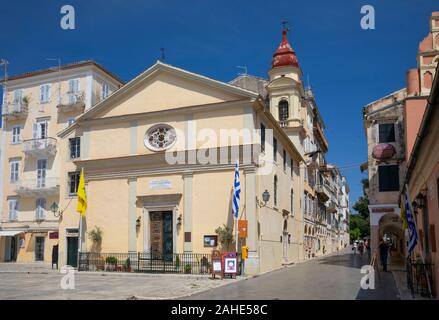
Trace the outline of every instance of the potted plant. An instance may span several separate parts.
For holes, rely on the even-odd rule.
[[[215,232],[218,236],[218,242],[220,243],[222,251],[226,251],[233,250],[234,237],[232,229],[224,224],[223,223],[223,227],[218,227],[215,231]]]
[[[106,265],[106,271],[114,271],[116,267],[118,260],[117,258],[113,256],[110,256],[105,259]]]
[[[130,258],[128,258],[125,260],[124,267],[124,271],[127,272],[131,272],[131,263]]]
[[[192,266],[190,264],[186,264],[184,267],[184,270],[185,274],[190,274],[192,270]]]
[[[102,235],[103,233],[100,227],[96,226],[92,230],[88,232],[88,237],[91,242],[92,242],[91,251],[93,252],[97,252],[97,253],[101,251],[102,239]]]
[[[22,99],[22,103],[27,106],[29,104],[30,100],[29,96],[24,96]]]
[[[177,254],[175,262],[175,269],[177,270],[179,269],[181,264],[180,258]]]

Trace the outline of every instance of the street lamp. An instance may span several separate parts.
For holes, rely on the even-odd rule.
[[[270,197],[270,192],[269,194],[268,190],[265,190],[262,194],[262,199],[264,203],[262,205],[261,202],[259,200],[257,201],[259,206],[262,207],[266,206],[268,201],[269,201]]]
[[[58,218],[62,218],[63,212],[65,210],[59,210],[59,207],[57,203],[55,202],[54,201],[50,207],[51,212],[52,211],[54,216]]]

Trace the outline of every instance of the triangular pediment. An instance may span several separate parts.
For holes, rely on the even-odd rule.
[[[133,114],[161,111],[194,106],[222,103],[230,101],[247,100],[256,98],[257,94],[234,86],[199,75],[165,64],[159,62],[131,81],[108,98],[92,108],[80,117],[79,120],[104,118],[122,116]]]

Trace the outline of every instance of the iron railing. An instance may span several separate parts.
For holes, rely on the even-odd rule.
[[[407,285],[413,297],[417,294],[421,295],[423,297],[436,297],[434,284],[435,282],[433,270],[434,265],[430,263],[421,263],[423,262],[408,259],[406,263],[407,275]],[[431,290],[431,295],[429,294]]]
[[[179,253],[161,254],[153,252],[123,253],[102,253],[80,252],[79,256],[78,271],[98,271],[121,272],[135,272],[158,273],[196,274],[209,274],[211,271],[211,254],[183,253]],[[238,254],[238,275],[241,275],[241,261],[240,254]]]

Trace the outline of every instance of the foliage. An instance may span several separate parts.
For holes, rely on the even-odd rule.
[[[30,100],[29,96],[25,96],[22,98],[22,102],[27,105],[28,103],[29,105]]]
[[[100,244],[102,241],[102,231],[99,227],[95,226],[94,229],[89,232],[88,233],[88,237],[93,243]]]
[[[215,231],[215,232],[218,236],[218,240],[221,245],[221,249],[224,250],[228,250],[231,248],[234,241],[233,230],[224,224],[223,223],[223,227],[218,227]]]
[[[106,258],[105,261],[108,264],[116,265],[118,261],[118,259],[117,258],[113,256],[110,256]]]
[[[125,261],[124,267],[125,266],[126,268],[130,268],[131,267],[131,263],[130,258],[127,258]]]
[[[175,266],[177,270],[180,266],[181,262],[179,256],[178,255],[176,256],[175,265]]]
[[[354,203],[353,208],[359,214],[354,214],[350,216],[349,224],[350,234],[350,239],[353,240],[361,239],[370,235],[369,208],[368,210],[369,200],[366,191],[369,187],[369,183],[368,179],[362,179],[363,191],[363,196],[360,196],[358,200]]]
[[[350,231],[350,240],[353,241],[359,239],[361,235],[361,232],[359,228],[357,227],[358,228],[350,229],[349,233]]]
[[[184,267],[184,272],[187,273],[191,273],[192,269],[192,266],[190,264],[186,264]]]

